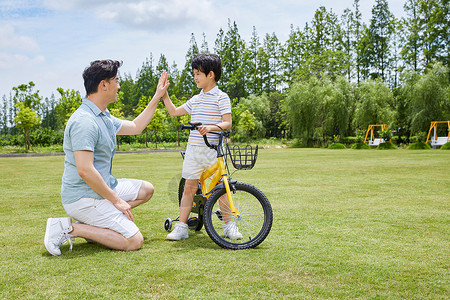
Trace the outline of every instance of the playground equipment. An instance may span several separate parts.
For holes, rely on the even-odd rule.
[[[445,144],[450,141],[450,121],[432,121],[430,127],[427,137],[426,143],[430,143],[432,147],[432,148],[436,148],[437,146],[441,146]],[[447,136],[443,136],[439,137],[437,135],[437,125],[440,124],[447,124],[448,127],[447,132]],[[433,135],[430,140],[430,135],[433,129],[434,129],[434,131]]]
[[[377,146],[381,143],[385,143],[386,141],[382,138],[375,138],[374,132],[377,127],[379,127],[382,129],[380,130],[385,130],[388,128],[387,124],[372,124],[368,126],[368,130],[367,130],[364,142],[365,143],[369,142],[368,143],[369,146]],[[369,140],[367,140],[369,133],[370,131],[370,135]],[[391,142],[391,140],[387,141],[390,142]]]

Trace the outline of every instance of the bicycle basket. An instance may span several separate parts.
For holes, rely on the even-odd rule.
[[[229,154],[230,158],[235,169],[242,170],[248,170],[253,168],[256,162],[258,151],[258,145],[254,146],[248,145],[244,147],[241,147],[237,145],[231,145],[227,144],[227,150]]]

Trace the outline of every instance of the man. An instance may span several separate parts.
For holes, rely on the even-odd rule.
[[[112,162],[116,147],[116,135],[129,135],[140,134],[146,127],[151,120],[161,97],[165,94],[169,85],[168,75],[165,71],[160,77],[155,95],[141,114],[132,121],[122,120],[111,116],[107,108],[108,104],[117,101],[117,93],[120,88],[117,72],[122,62],[110,60],[93,61],[84,71],[83,76],[87,97],[69,119],[65,129],[63,147],[65,154],[65,167],[62,180],[61,195],[63,207],[70,217],[62,218],[48,218],[44,242],[47,250],[53,255],[61,255],[60,246],[69,240],[72,248],[72,237],[81,237],[98,243],[112,249],[123,250],[137,250],[143,245],[143,237],[138,228],[135,224],[131,209],[147,201],[153,196],[154,188],[151,183],[145,181],[133,179],[117,179],[111,174]],[[72,218],[78,221],[72,224]]]

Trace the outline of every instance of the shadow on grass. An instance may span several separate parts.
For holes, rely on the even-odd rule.
[[[76,258],[85,257],[98,254],[99,252],[114,251],[118,250],[113,250],[106,247],[100,244],[94,243],[80,242],[76,242],[78,243],[74,243],[72,251],[69,251],[69,244],[62,245],[60,249],[62,254],[59,256],[55,256],[51,255],[48,251],[43,252],[41,256],[51,258],[55,257],[56,258],[60,257],[62,259],[72,259]]]
[[[204,230],[199,231],[189,231],[189,238],[179,241],[174,241],[164,240],[165,243],[172,249],[187,251],[195,251],[199,249],[221,250],[228,251],[244,251],[248,250],[252,251],[267,250],[267,247],[264,246],[264,243],[259,245],[255,248],[246,249],[242,250],[235,250],[227,249],[223,248],[215,243],[208,235]],[[156,239],[154,240],[161,241],[161,239]]]

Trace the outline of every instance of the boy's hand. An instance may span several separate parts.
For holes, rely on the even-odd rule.
[[[169,76],[167,72],[165,71],[164,70],[159,79],[157,87],[155,94],[155,96],[159,99],[164,96],[167,92],[167,89],[170,84],[168,77]]]
[[[201,125],[203,126],[198,127],[198,130],[201,135],[205,135],[213,130],[215,128],[212,126],[207,126]]]

